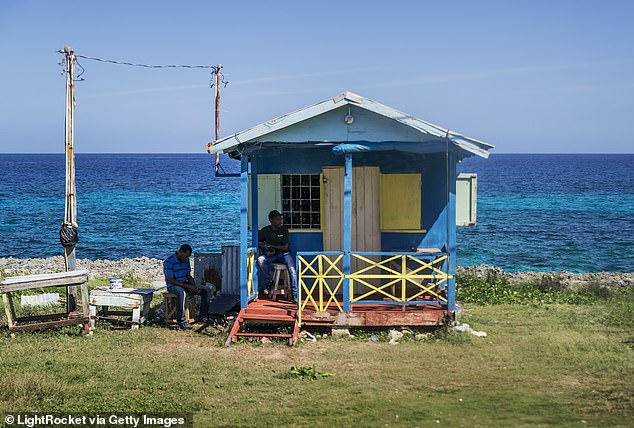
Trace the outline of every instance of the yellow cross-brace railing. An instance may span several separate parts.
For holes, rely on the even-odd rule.
[[[247,295],[252,296],[254,292],[254,269],[255,255],[255,251],[250,251],[247,255]]]
[[[299,318],[301,323],[301,312],[309,305],[318,312],[327,311],[332,304],[342,313],[343,309],[335,294],[341,290],[344,279],[349,279],[351,302],[358,302],[374,295],[383,298],[387,298],[392,301],[405,303],[411,302],[425,294],[435,296],[439,302],[447,302],[447,298],[440,294],[439,286],[453,277],[442,270],[443,263],[447,260],[447,255],[432,256],[432,260],[424,260],[417,256],[404,254],[391,255],[383,260],[376,261],[364,255],[352,253],[352,257],[365,266],[357,266],[354,272],[346,275],[338,265],[343,260],[343,254],[330,255],[322,254],[308,256],[298,255],[299,309]],[[354,296],[354,283],[368,287],[367,291]],[[375,285],[370,282],[377,279],[388,281],[380,285]]]
[[[340,311],[343,311],[340,302],[336,299],[336,294],[341,287],[345,275],[337,265],[343,257],[343,255],[337,255],[332,261],[328,255],[317,255],[309,262],[302,256],[298,256],[299,264],[299,276],[300,312],[310,302],[317,311],[326,311],[330,304],[334,302]],[[313,293],[316,288],[318,292],[317,300],[313,297]],[[306,293],[306,300],[301,298],[304,293]],[[306,280],[313,280],[307,284]],[[328,280],[332,280],[329,284]]]
[[[407,302],[412,301],[426,293],[434,296],[440,301],[447,302],[446,298],[440,295],[437,287],[453,277],[441,270],[442,264],[447,258],[446,254],[429,261],[410,255],[395,255],[379,261],[375,261],[362,255],[351,253],[352,257],[367,265],[346,276],[350,279],[351,302],[357,302],[373,295],[379,294],[391,300],[399,302]],[[356,281],[370,289],[366,292],[354,297],[354,285]],[[379,286],[367,282],[374,279],[388,280],[389,281]],[[407,285],[414,285],[415,292],[409,295]],[[408,262],[413,262],[414,268],[408,267]],[[380,273],[368,273],[374,269]],[[426,281],[433,280],[433,282]]]

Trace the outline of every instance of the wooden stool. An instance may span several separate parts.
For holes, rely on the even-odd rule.
[[[164,313],[165,315],[164,320],[165,324],[169,324],[171,320],[172,321],[176,319],[176,295],[168,292],[163,292],[164,302]],[[185,300],[185,320],[188,322],[194,322],[197,311],[195,299],[195,295],[190,293],[186,293]]]
[[[290,278],[287,266],[284,264],[278,263],[274,263],[273,285],[269,295],[271,300],[275,301],[279,295],[286,295],[291,296],[291,285]]]

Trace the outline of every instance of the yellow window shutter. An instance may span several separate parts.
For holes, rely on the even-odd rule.
[[[413,230],[417,230],[421,228],[421,189],[422,179],[421,174],[381,174],[380,219],[381,229],[385,231]]]

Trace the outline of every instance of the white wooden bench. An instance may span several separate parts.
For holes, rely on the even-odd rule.
[[[79,270],[67,272],[48,274],[17,276],[5,278],[0,284],[0,292],[3,300],[9,331],[15,331],[32,330],[71,325],[83,325],[86,332],[88,332],[89,326],[88,293],[87,289],[88,275],[88,270]],[[81,294],[81,311],[68,311],[60,313],[22,317],[17,318],[11,293],[35,289],[57,287],[65,287],[67,299],[69,295],[68,287],[79,286]]]
[[[91,327],[95,328],[96,320],[101,319],[126,323],[131,325],[131,329],[138,329],[139,325],[147,321],[149,316],[150,305],[152,300],[155,289],[118,289],[113,290],[103,287],[97,287],[90,292],[90,311]],[[119,318],[117,316],[131,316],[131,320]],[[101,313],[97,315],[97,306],[103,307]],[[117,311],[111,311],[111,307],[119,308]]]

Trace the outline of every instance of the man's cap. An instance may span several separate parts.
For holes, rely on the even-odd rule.
[[[282,217],[282,215],[279,211],[275,210],[273,210],[269,212],[268,216],[269,220],[270,220],[277,217]]]

